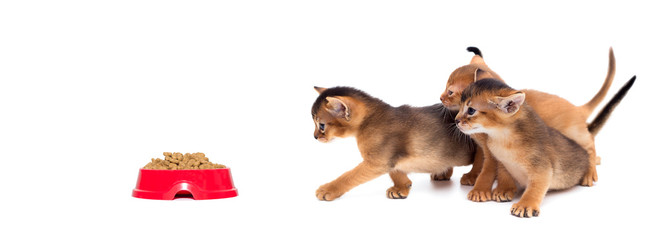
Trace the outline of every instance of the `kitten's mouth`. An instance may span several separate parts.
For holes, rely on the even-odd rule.
[[[463,127],[462,126],[464,125],[456,124],[459,130],[468,135],[472,133],[479,128],[477,127],[472,127],[468,129],[467,129]]]
[[[323,137],[319,137],[317,140],[320,142],[325,143],[329,142],[329,140],[327,138]]]
[[[458,105],[450,105],[450,104],[446,102],[442,102],[443,106],[449,110],[454,111],[455,111],[459,110],[460,106]]]

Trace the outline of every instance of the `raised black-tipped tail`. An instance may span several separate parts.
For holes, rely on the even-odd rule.
[[[468,46],[467,51],[472,52],[476,55],[477,55],[481,57],[483,57],[483,56],[480,50],[476,47],[469,47]]]
[[[614,109],[621,101],[625,96],[634,83],[636,76],[633,76],[628,82],[624,84],[624,85],[601,110],[590,124],[588,124],[588,129],[590,133],[594,136],[599,132],[606,122]]]

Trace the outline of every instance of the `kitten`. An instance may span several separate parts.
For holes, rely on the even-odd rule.
[[[594,182],[598,180],[596,169],[598,162],[593,135],[589,130],[586,121],[594,109],[605,96],[614,79],[615,69],[615,62],[612,47],[609,52],[609,63],[607,75],[602,87],[594,97],[587,103],[581,106],[576,106],[558,96],[534,90],[522,90],[526,95],[526,101],[543,120],[549,126],[554,128],[575,141],[586,149],[589,157],[589,169],[580,184],[584,186],[592,186]],[[482,146],[485,157],[482,171],[476,180],[473,190],[469,193],[468,198],[473,201],[488,201],[493,199],[497,201],[512,201],[516,188],[503,166],[499,167],[496,174],[496,161],[487,161],[488,151],[485,144],[481,140],[478,146]],[[446,88],[440,98],[445,107],[452,110],[459,109],[460,98],[464,89],[472,83],[481,79],[490,78],[500,79],[498,75],[487,66],[479,49],[470,46],[467,50],[475,54],[470,63],[457,69],[450,75]],[[497,177],[499,185],[491,192],[493,183]],[[476,135],[473,138],[478,143],[480,138]]]
[[[588,152],[576,143],[545,123],[526,101],[526,93],[511,88],[504,83],[494,79],[483,79],[468,86],[462,93],[460,111],[456,117],[456,122],[459,129],[466,134],[483,134],[487,136],[486,145],[494,157],[506,168],[517,183],[526,189],[518,203],[514,204],[511,209],[512,214],[519,217],[527,217],[538,216],[540,212],[539,206],[547,191],[570,188],[580,183],[589,169]]]
[[[334,200],[353,188],[388,172],[395,185],[387,190],[387,197],[394,199],[403,199],[407,197],[412,183],[406,175],[411,172],[428,173],[450,178],[451,167],[471,164],[475,153],[474,144],[468,137],[457,130],[454,121],[456,111],[448,111],[440,104],[424,107],[414,107],[406,106],[394,107],[357,89],[347,87],[321,88],[315,87],[319,95],[312,107],[312,116],[315,125],[314,138],[321,142],[328,142],[334,138],[355,137],[363,160],[357,167],[343,174],[335,180],[319,187],[316,193],[317,199],[328,201]]]

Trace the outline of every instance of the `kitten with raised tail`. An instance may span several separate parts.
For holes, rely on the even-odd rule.
[[[475,154],[475,148],[473,142],[456,128],[454,118],[457,111],[449,111],[440,104],[424,107],[413,107],[407,106],[393,107],[379,99],[371,96],[362,91],[348,87],[321,88],[314,87],[319,94],[312,107],[311,114],[315,125],[314,138],[321,142],[328,142],[334,138],[355,137],[363,160],[359,165],[330,182],[319,187],[315,194],[319,200],[330,201],[339,197],[356,186],[388,173],[395,185],[387,190],[387,197],[393,199],[403,199],[408,196],[412,182],[407,176],[408,172],[430,173],[444,179],[450,178],[453,166],[462,166],[471,164]]]
[[[547,125],[532,108],[525,101],[527,93],[510,88],[504,83],[494,79],[483,79],[468,86],[462,93],[460,111],[456,117],[456,123],[459,129],[466,134],[485,134],[487,147],[491,153],[506,169],[517,183],[526,189],[519,201],[512,206],[511,214],[518,217],[529,217],[538,216],[540,212],[540,205],[548,190],[567,189],[580,183],[589,169],[588,152],[574,141]]]
[[[609,61],[607,75],[601,88],[589,102],[578,107],[558,96],[534,90],[524,89],[525,100],[547,125],[559,131],[579,144],[587,151],[589,158],[589,169],[580,184],[584,186],[592,186],[598,179],[596,167],[599,161],[596,152],[593,133],[586,121],[594,109],[606,95],[614,79],[615,71],[615,60],[612,47],[609,51]],[[512,200],[515,194],[516,187],[504,167],[497,167],[495,160],[489,161],[487,160],[491,155],[483,142],[486,136],[481,138],[476,134],[471,137],[482,146],[485,158],[482,171],[476,180],[472,191],[468,194],[468,198],[473,201],[485,201],[494,200],[503,202]],[[478,48],[470,47],[467,50],[475,54],[469,64],[456,69],[450,76],[445,89],[440,98],[445,107],[454,110],[459,109],[461,97],[465,88],[471,84],[482,79],[491,78],[500,79],[499,75],[491,70],[485,62],[481,52]],[[612,111],[600,113],[597,118],[607,119],[608,114]],[[493,182],[498,179],[498,186],[492,191]],[[596,127],[593,131],[598,131],[600,127]]]

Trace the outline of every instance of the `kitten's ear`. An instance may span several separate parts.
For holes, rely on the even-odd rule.
[[[494,76],[490,73],[486,71],[479,68],[478,67],[474,73],[474,82],[477,81],[488,78],[494,78]]]
[[[320,94],[326,90],[328,89],[326,88],[325,88],[314,86],[314,89]]]
[[[505,113],[510,114],[514,114],[519,110],[521,105],[524,103],[525,97],[525,93],[521,92],[518,92],[506,97],[495,97],[493,101],[497,106],[497,108],[504,112]]]
[[[470,64],[481,64],[486,65],[483,58],[481,51],[476,47],[472,47],[474,46],[466,48],[468,52],[470,52],[474,53],[474,56],[473,56],[471,61]]]
[[[334,116],[338,118],[342,118],[346,120],[346,121],[350,121],[350,110],[345,102],[339,98],[333,97],[327,97],[326,99],[328,102],[326,106],[328,112]]]
[[[474,55],[476,56],[473,56],[471,61],[470,64],[479,64],[486,65],[486,63],[484,61],[483,57],[478,55]]]

